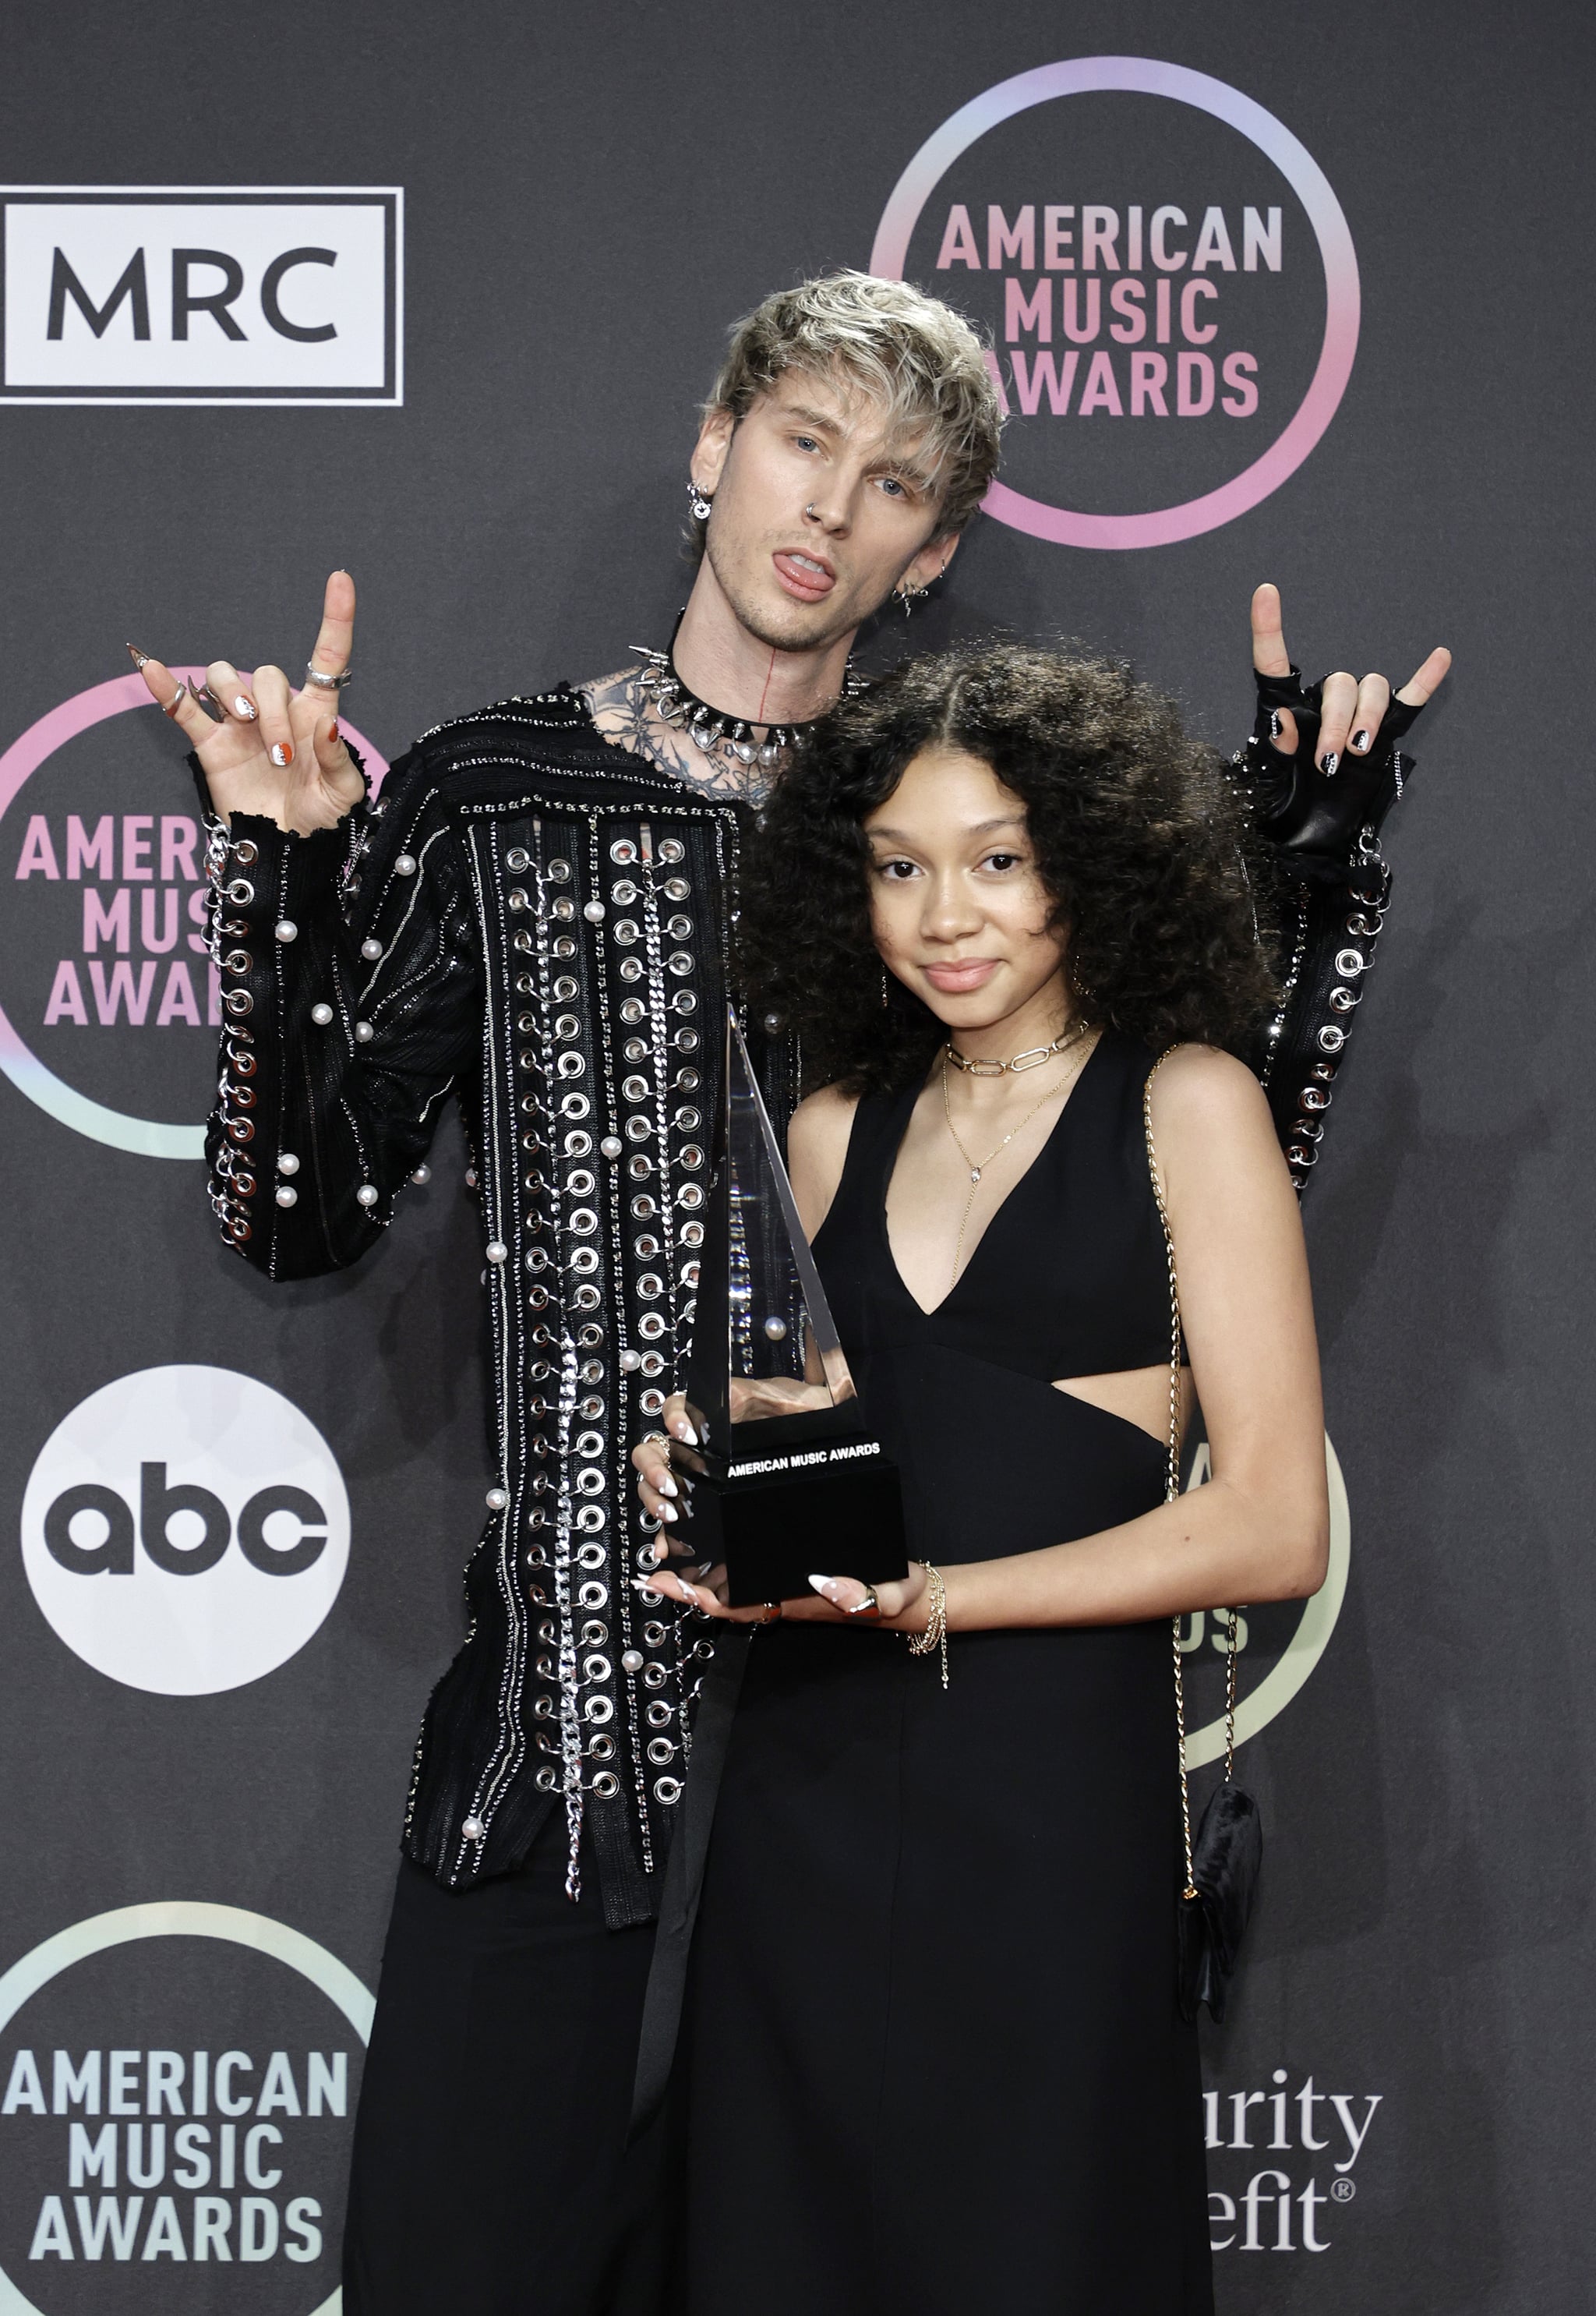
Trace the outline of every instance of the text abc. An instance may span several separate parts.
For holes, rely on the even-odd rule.
[[[82,1483],[56,1496],[44,1515],[43,1537],[50,1557],[69,1572],[85,1576],[134,1574],[137,1547],[156,1568],[178,1576],[201,1575],[222,1561],[235,1536],[239,1550],[253,1568],[273,1576],[297,1576],[314,1565],[327,1546],[327,1513],[315,1496],[297,1485],[268,1485],[248,1498],[235,1521],[221,1496],[195,1483],[169,1483],[164,1462],[142,1462],[137,1513],[119,1491],[99,1483]],[[286,1545],[272,1543],[265,1527],[276,1515],[298,1522],[298,1535]],[[75,1522],[93,1514],[104,1524],[104,1535],[96,1541],[82,1542],[73,1533]],[[200,1532],[194,1541],[173,1539],[171,1524],[182,1514],[198,1520]]]

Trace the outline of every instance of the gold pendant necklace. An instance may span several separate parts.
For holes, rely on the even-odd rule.
[[[1018,1122],[985,1157],[977,1162],[966,1149],[953,1122],[948,1093],[948,1067],[950,1059],[964,1068],[949,1040],[943,1052],[942,1089],[945,1121],[955,1146],[970,1172],[971,1188],[967,1195],[956,1240],[950,1289],[960,1275],[962,1243],[977,1190],[985,1170],[1022,1131],[1046,1104],[1070,1082],[1069,1071],[1051,1085]],[[1071,1050],[1086,1034],[1088,1024],[1077,1021],[1049,1047],[1035,1049],[1039,1058]],[[972,1074],[995,1075],[1015,1066],[1014,1063],[975,1064]],[[1024,1066],[1036,1065],[1029,1055],[1015,1058]]]

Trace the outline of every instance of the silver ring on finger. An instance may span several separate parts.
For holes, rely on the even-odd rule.
[[[306,680],[308,684],[319,690],[338,691],[346,687],[352,679],[352,666],[347,665],[336,673],[328,674],[316,669],[311,662],[306,664]]]
[[[170,720],[174,720],[184,699],[189,694],[190,688],[187,682],[180,682],[176,692],[172,700],[163,706],[162,712]]]
[[[880,1621],[882,1614],[881,1606],[873,1588],[866,1587],[864,1597],[860,1602],[847,1608],[845,1613],[851,1617],[862,1617],[867,1621]]]
[[[193,697],[197,705],[216,723],[225,723],[227,719],[227,711],[210,689],[208,683],[202,683],[194,687]]]

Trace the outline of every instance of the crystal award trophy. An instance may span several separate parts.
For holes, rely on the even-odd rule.
[[[687,1411],[700,1446],[671,1442],[671,1463],[694,1482],[680,1498],[683,1539],[699,1559],[725,1563],[730,1604],[746,1606],[807,1595],[812,1569],[873,1582],[900,1580],[908,1573],[899,1472],[869,1431],[799,1216],[785,1167],[734,1015],[728,1016],[720,1159],[707,1215],[687,1389]]]

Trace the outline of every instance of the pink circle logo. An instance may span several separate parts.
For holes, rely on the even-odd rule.
[[[1237,519],[1272,494],[1309,457],[1334,417],[1352,371],[1361,324],[1358,264],[1346,218],[1324,173],[1299,140],[1253,99],[1213,77],[1179,66],[1136,57],[1068,58],[1009,78],[972,99],[922,145],[894,188],[875,236],[869,270],[880,277],[905,279],[914,236],[935,194],[977,143],[1003,123],[1018,122],[1028,141],[1008,174],[1047,172],[1039,187],[1015,183],[1008,202],[950,202],[935,263],[957,281],[996,272],[1005,277],[1000,352],[989,357],[1006,408],[1022,428],[1030,418],[1228,418],[1252,423],[1271,414],[1254,352],[1219,352],[1221,297],[1281,272],[1282,206],[1259,202],[1228,216],[1222,203],[1206,207],[1193,239],[1186,211],[1172,201],[1115,205],[1034,199],[1034,192],[1076,191],[1077,146],[1043,146],[1024,116],[1060,99],[1108,94],[1167,99],[1237,131],[1285,182],[1312,231],[1324,272],[1324,326],[1313,370],[1264,450],[1231,476],[1171,503],[1136,512],[1088,512],[996,480],[984,509],[1012,529],[1063,545],[1104,549],[1157,547],[1195,537]],[[1145,461],[1155,491],[1166,474],[1178,489],[1182,458],[1163,446],[1196,441],[1175,429]],[[1163,149],[1136,155],[1148,176],[1176,165]],[[1235,458],[1228,438],[1206,456]]]
[[[133,673],[90,687],[43,716],[0,755],[0,876],[26,888],[40,879],[70,900],[83,877],[115,877],[116,815],[99,824],[104,841],[87,847],[93,859],[75,859],[66,829],[52,831],[49,815],[33,815],[24,834],[16,817],[7,831],[3,817],[30,778],[70,742],[111,717],[139,708],[157,712],[141,679]],[[134,1154],[191,1160],[203,1157],[205,1127],[200,1123],[164,1123],[131,1114],[86,1095],[41,1060],[4,1009],[0,1009],[0,1069],[26,1097],[59,1123],[96,1141]],[[152,911],[150,939],[162,954],[141,966],[133,948],[137,918],[128,905],[131,889],[100,913],[99,932],[108,948],[120,950],[108,971],[98,955],[89,960],[87,971],[99,974],[111,1002],[91,1030],[87,1007],[79,1001],[75,1015],[90,1036],[123,1035],[159,1018],[150,997],[158,963],[184,976],[185,1020],[199,1020],[187,962],[164,956],[182,936],[153,929],[162,918]],[[192,842],[164,867],[149,836],[158,815],[121,815],[131,822],[137,864],[129,872],[141,881],[137,897],[160,898],[163,877],[175,885],[196,873]],[[375,788],[386,773],[387,761],[345,719],[343,728],[365,759]],[[181,679],[200,683],[204,669],[182,665],[173,671]],[[173,926],[188,922],[173,907],[165,913]],[[123,829],[122,865],[127,870],[129,830]],[[196,824],[184,818],[179,827],[191,832]]]

